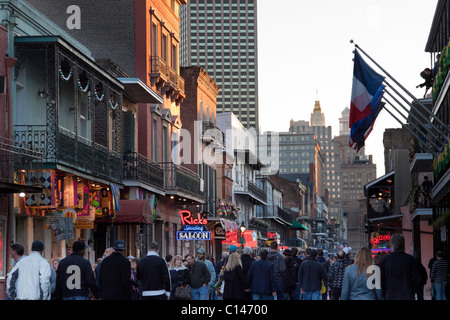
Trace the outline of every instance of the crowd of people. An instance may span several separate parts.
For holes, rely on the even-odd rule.
[[[18,300],[159,300],[363,300],[422,300],[425,284],[428,278],[426,270],[418,259],[406,253],[402,234],[393,234],[391,238],[391,253],[373,256],[371,250],[366,247],[358,249],[352,260],[350,247],[341,248],[334,258],[326,257],[322,249],[308,248],[300,252],[296,247],[280,252],[277,242],[272,242],[269,249],[263,249],[255,257],[251,248],[245,246],[242,250],[232,245],[217,263],[201,247],[197,250],[195,258],[192,254],[161,257],[159,253],[159,243],[151,242],[147,255],[139,260],[132,256],[125,257],[123,253],[126,246],[124,240],[117,240],[112,247],[105,250],[103,257],[93,265],[83,256],[88,246],[82,241],[74,241],[70,255],[63,259],[55,259],[51,265],[42,255],[44,244],[38,240],[33,242],[30,255],[25,256],[23,245],[15,244],[11,246],[14,263],[7,277],[7,299]],[[449,279],[448,263],[441,252],[437,252],[436,257],[429,265],[434,300],[446,300],[446,285]]]

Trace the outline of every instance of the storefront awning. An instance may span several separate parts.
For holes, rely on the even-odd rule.
[[[300,223],[294,220],[293,219],[292,224],[289,228],[293,230],[310,230],[307,227]]]
[[[150,204],[148,200],[120,200],[120,211],[116,211],[116,216],[113,223],[129,223],[148,224],[152,224],[153,220],[152,215]]]

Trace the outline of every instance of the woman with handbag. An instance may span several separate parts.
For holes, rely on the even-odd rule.
[[[172,290],[170,300],[191,300],[191,295],[190,290],[188,286],[189,284],[189,277],[188,270],[182,263],[183,259],[180,255],[176,255],[172,260],[170,264],[170,268],[169,270],[171,278],[172,284]]]

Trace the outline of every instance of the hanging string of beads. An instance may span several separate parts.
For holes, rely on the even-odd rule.
[[[89,82],[87,81],[86,85],[83,89],[83,87],[81,83],[80,79],[78,79],[78,86],[81,91],[85,93],[89,90]]]
[[[68,75],[66,76],[62,70],[61,66],[59,66],[59,74],[61,79],[65,81],[71,80],[69,79],[71,78],[73,73],[72,68],[70,70]]]
[[[98,95],[97,89],[95,89],[94,92],[95,97],[97,101],[102,101],[105,95],[103,90],[101,96]]]
[[[114,103],[113,103],[111,98],[109,98],[109,105],[111,109],[116,110],[119,104],[118,98],[117,100],[116,98]]]

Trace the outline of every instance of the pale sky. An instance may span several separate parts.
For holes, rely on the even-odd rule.
[[[415,89],[416,85],[423,82],[419,74],[425,68],[431,66],[430,54],[424,52],[436,6],[438,0],[324,0],[316,1],[294,0],[258,0],[257,7],[258,30],[259,118],[261,131],[288,131],[290,119],[309,121],[313,109],[317,91],[326,124],[332,126],[333,136],[339,135],[339,119],[344,108],[350,106],[353,71],[353,55],[354,45],[349,43],[351,38],[356,43],[392,76],[411,92],[417,98],[422,98],[425,88]],[[374,129],[366,141],[366,154],[371,154],[377,166],[377,177],[385,175],[384,158],[383,135],[385,128],[398,128],[402,125],[385,111],[381,111],[375,123]],[[361,56],[379,73],[384,74],[363,55]],[[405,124],[404,118],[397,116]]]

